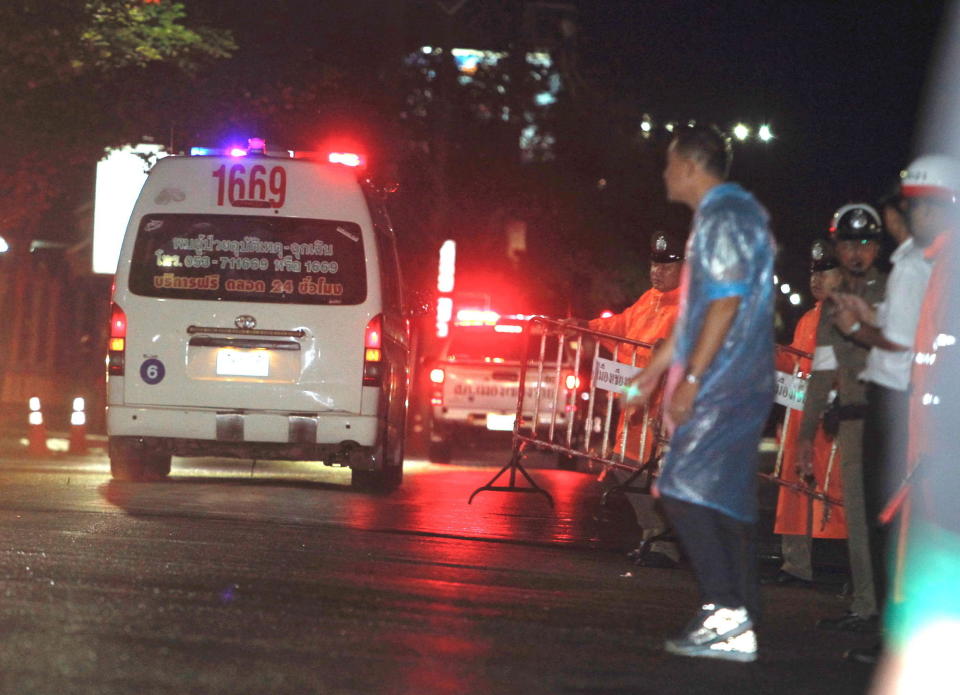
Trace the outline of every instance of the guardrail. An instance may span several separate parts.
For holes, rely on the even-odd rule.
[[[642,368],[638,366],[638,354],[653,351],[654,345],[590,329],[571,321],[533,315],[524,326],[524,345],[510,459],[487,483],[472,492],[469,503],[482,491],[492,491],[542,494],[552,506],[552,496],[535,481],[521,464],[529,448],[544,450],[594,462],[603,467],[601,478],[613,469],[628,473],[626,480],[604,491],[602,502],[614,491],[647,493],[659,471],[660,459],[670,444],[663,427],[660,395],[650,399],[638,419],[626,423],[621,415],[625,410],[625,386]],[[791,418],[800,417],[809,373],[800,369],[800,359],[812,359],[812,355],[788,346],[776,346],[779,352],[795,356],[793,372],[778,371],[776,402],[786,407],[781,430],[786,434]],[[827,515],[831,506],[843,507],[842,501],[828,494],[836,450],[833,445],[822,493],[812,485],[782,478],[784,442],[782,436],[777,448],[774,472],[757,474],[763,479],[825,503]],[[562,374],[588,375],[587,388],[562,391],[559,387]],[[554,384],[544,384],[543,377],[547,361],[551,368]],[[540,413],[547,410],[551,415],[548,424],[542,424]],[[496,484],[504,474],[508,476],[508,484]],[[602,357],[601,349],[607,350],[611,358]],[[527,485],[517,484],[521,476]],[[634,444],[638,455],[631,456]],[[558,423],[560,412],[566,416]]]
[[[615,413],[623,413],[624,387],[638,371],[638,351],[652,351],[653,345],[590,329],[568,321],[533,315],[524,326],[524,342],[511,459],[489,482],[472,492],[469,502],[481,491],[536,493],[544,495],[552,506],[552,496],[532,479],[521,462],[530,447],[599,463],[604,469],[619,468],[631,472],[630,483],[657,463],[661,441],[659,407],[649,405],[642,411],[640,427],[618,422],[616,439],[612,427]],[[574,374],[581,382],[581,387],[560,392],[560,381],[564,374]],[[637,461],[623,454],[631,450],[631,432],[639,437]],[[552,367],[554,384],[544,384],[543,376],[547,360]],[[544,410],[552,413],[547,425],[541,424],[540,412]],[[494,484],[505,474],[509,474],[509,483],[505,485]],[[601,357],[601,348],[609,349],[612,359]],[[525,479],[529,485],[517,485],[518,474]],[[548,354],[548,344],[555,345],[555,354]],[[528,391],[531,368],[536,374]],[[533,418],[524,418],[522,414],[531,412],[531,399]],[[565,414],[563,423],[557,423],[559,413]],[[588,379],[587,389],[582,388],[582,379]],[[656,441],[650,442],[651,430]]]

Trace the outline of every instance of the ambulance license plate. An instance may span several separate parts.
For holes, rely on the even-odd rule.
[[[243,351],[229,348],[225,348],[218,351],[216,371],[218,376],[233,376],[266,377],[269,373],[269,352],[265,350],[247,350]]]

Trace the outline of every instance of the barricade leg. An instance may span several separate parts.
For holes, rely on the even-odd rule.
[[[554,504],[553,499],[549,492],[539,486],[526,471],[520,462],[524,454],[527,444],[526,442],[520,442],[514,449],[510,461],[503,467],[484,485],[476,489],[469,497],[468,504],[472,503],[473,498],[481,491],[515,492],[522,493],[538,493],[544,495],[552,508]],[[509,485],[504,486],[493,485],[497,480],[509,470]],[[524,486],[516,484],[518,471],[530,485]]]

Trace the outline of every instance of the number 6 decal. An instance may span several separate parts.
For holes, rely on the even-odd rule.
[[[155,358],[145,360],[142,364],[139,371],[142,379],[147,385],[155,385],[161,382],[165,376],[165,368],[162,362]]]

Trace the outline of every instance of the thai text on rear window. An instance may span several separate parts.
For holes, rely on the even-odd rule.
[[[132,260],[130,288],[135,294],[166,298],[320,304],[358,304],[366,299],[366,274],[361,230],[355,222],[221,215],[180,215],[158,214],[145,216],[141,222]]]

